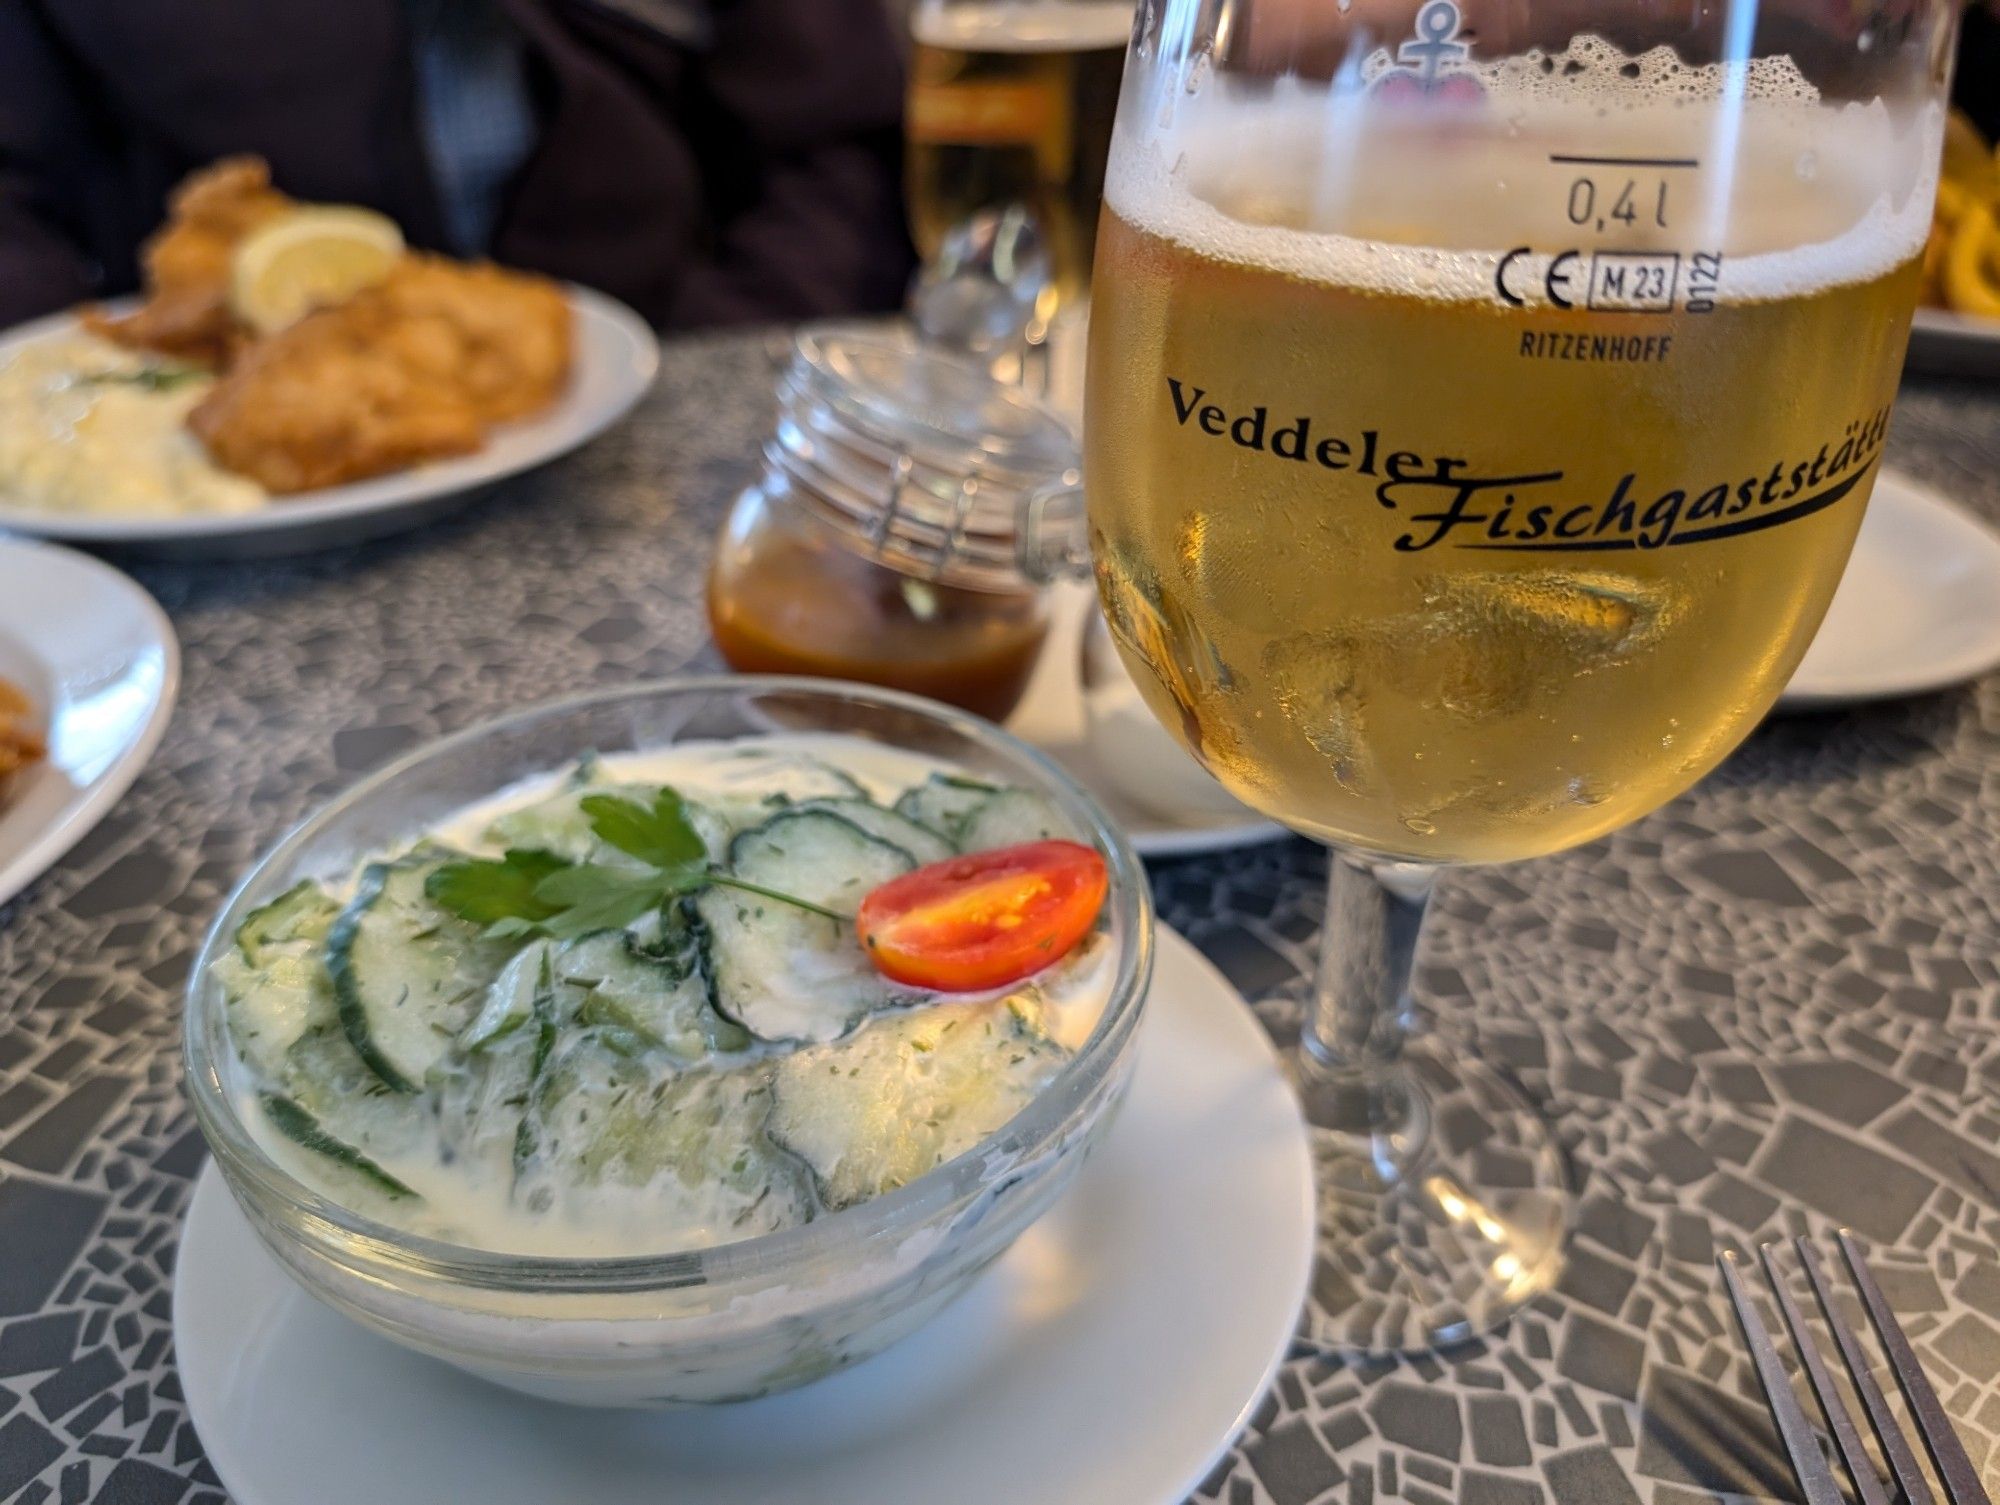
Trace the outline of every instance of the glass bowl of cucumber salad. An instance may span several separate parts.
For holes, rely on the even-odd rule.
[[[656,1406],[729,1402],[794,1387],[880,1351],[947,1303],[1062,1192],[1123,1099],[1151,962],[1151,910],[1139,861],[1099,807],[1044,756],[981,720],[909,695],[803,679],[721,677],[660,683],[556,701],[444,739],[371,776],[292,832],[240,883],[208,935],[190,979],[184,1027],[187,1083],[203,1132],[238,1203],[265,1244],[308,1292],[378,1333],[513,1389],[574,1404]]]

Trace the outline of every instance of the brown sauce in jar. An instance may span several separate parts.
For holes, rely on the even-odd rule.
[[[720,542],[708,583],[708,611],[715,638],[725,660],[739,672],[799,674],[870,683],[935,698],[998,722],[1010,714],[1024,693],[1047,632],[1047,610],[1039,591],[984,591],[912,578],[864,556],[821,530],[781,522],[754,505],[734,515]]]

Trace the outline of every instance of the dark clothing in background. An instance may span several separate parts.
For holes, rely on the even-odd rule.
[[[500,199],[486,252],[498,261],[585,283],[623,299],[663,328],[892,308],[911,268],[900,190],[901,61],[881,0],[492,0],[519,38],[535,119],[535,144]],[[221,156],[249,152],[268,158],[278,188],[301,199],[365,204],[395,217],[413,245],[451,249],[446,213],[426,152],[405,0],[0,0],[0,325],[138,286],[137,249],[163,218],[166,194],[182,175]]]
[[[1988,4],[1974,4],[1964,14],[1953,91],[1954,103],[1968,114],[1989,142],[2000,140],[2000,12]]]

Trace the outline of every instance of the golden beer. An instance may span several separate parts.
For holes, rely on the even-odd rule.
[[[914,239],[927,259],[949,231],[976,211],[1020,204],[1032,211],[1050,247],[1059,299],[1067,303],[1087,287],[1126,40],[1133,18],[1131,0],[982,0],[968,5],[921,4],[913,19],[915,44],[908,114],[907,195]]]
[[[1915,295],[1920,233],[1885,211],[1865,152],[1825,153],[1808,178],[1792,156],[1748,156],[1721,189],[1689,168],[1566,163],[1530,125],[1518,138],[1469,115],[1452,154],[1384,127],[1366,160],[1330,187],[1326,163],[1286,160],[1283,130],[1271,129],[1264,167],[1201,176],[1199,159],[1113,181],[1094,289],[1085,472],[1101,594],[1115,638],[1155,712],[1235,794],[1298,829],[1369,852],[1421,860],[1494,861],[1529,857],[1597,837],[1661,805],[1715,766],[1769,708],[1804,652],[1841,576],[1878,465]],[[1689,159],[1654,120],[1602,155],[1675,163]],[[1642,223],[1657,203],[1677,234]]]

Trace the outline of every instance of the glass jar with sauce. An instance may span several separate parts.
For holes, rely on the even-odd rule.
[[[736,498],[721,534],[708,580],[708,613],[722,656],[738,671],[802,674],[883,685],[943,700],[995,720],[1004,719],[1024,692],[1048,630],[1047,568],[1032,545],[1045,530],[1072,539],[1076,526],[1041,529],[1039,496],[1074,485],[1079,453],[1069,428],[1053,410],[965,361],[927,350],[894,332],[835,325],[802,331],[778,390],[780,414],[757,478]]]

